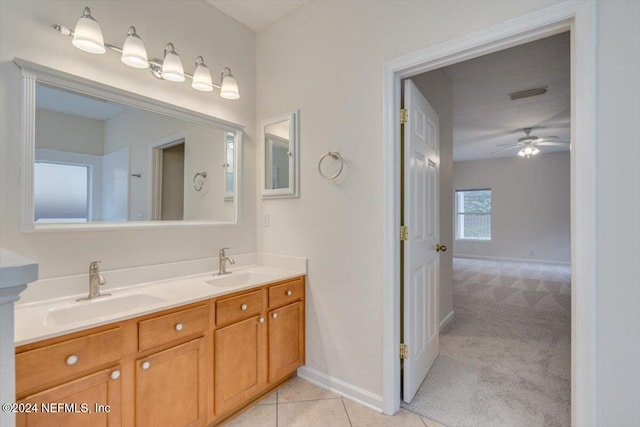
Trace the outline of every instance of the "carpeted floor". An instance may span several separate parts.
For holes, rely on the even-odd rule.
[[[405,408],[451,427],[495,427],[570,426],[570,281],[570,267],[545,264],[515,263],[455,258],[454,263],[454,320],[440,335],[440,354],[410,405],[402,403]]]

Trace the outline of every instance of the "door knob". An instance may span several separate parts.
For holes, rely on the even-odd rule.
[[[441,251],[444,252],[447,250],[447,246],[445,245],[436,244],[436,251],[439,252]]]

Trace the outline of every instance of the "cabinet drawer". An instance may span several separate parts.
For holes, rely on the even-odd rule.
[[[208,328],[209,320],[209,311],[208,306],[203,306],[174,313],[142,321],[138,323],[138,347],[140,352],[156,346],[168,343],[172,341],[204,331]]]
[[[304,282],[302,278],[298,278],[298,279],[278,285],[273,286],[269,288],[269,307],[271,308],[287,304],[294,301],[303,299],[304,295]]]
[[[252,292],[220,300],[216,302],[216,322],[217,326],[245,319],[258,314],[266,308],[266,292],[262,290],[258,291]]]
[[[120,327],[98,333],[17,354],[15,359],[16,367],[16,392],[19,396],[24,392],[77,375],[119,360],[122,352],[122,332]]]

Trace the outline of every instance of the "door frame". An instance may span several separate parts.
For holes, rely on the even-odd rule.
[[[399,117],[401,80],[419,74],[570,30],[571,34],[571,139],[573,143],[571,149],[571,255],[572,267],[571,330],[571,417],[573,426],[590,426],[596,424],[596,310],[595,287],[596,243],[596,180],[595,171],[596,149],[595,129],[596,107],[596,2],[571,0],[502,23],[468,35],[390,60],[383,67],[383,232],[383,349],[383,413],[392,415],[399,410],[400,400],[400,276],[402,272],[400,261],[400,124]]]

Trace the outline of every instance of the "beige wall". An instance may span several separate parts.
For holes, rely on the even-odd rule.
[[[44,110],[36,109],[35,132],[36,147],[99,156],[104,155],[104,123],[98,120],[71,115],[48,110]]]
[[[256,251],[255,219],[255,152],[255,33],[201,1],[170,1],[166,2],[122,1],[4,1],[0,1],[0,87],[2,91],[0,129],[0,242],[2,247],[32,258],[40,262],[40,278],[84,273],[90,260],[101,259],[104,270],[215,256],[219,247],[230,246],[232,253]],[[243,155],[244,163],[251,166],[243,168],[242,226],[213,226],[201,228],[150,229],[85,232],[20,233],[19,226],[20,150],[20,71],[11,61],[16,57],[203,113],[246,126]],[[103,55],[92,55],[74,48],[69,38],[58,35],[50,26],[56,22],[73,28],[85,5],[90,6],[93,15],[101,25],[106,41],[118,45],[122,45],[128,25],[134,24],[145,43],[151,57],[162,55],[165,42],[172,41],[184,62],[186,72],[191,72],[196,55],[202,55],[214,75],[225,66],[230,66],[240,85],[241,97],[237,102],[220,98],[217,91],[206,93],[192,90],[188,83],[176,84],[157,80],[149,75],[149,71],[133,69],[122,65],[116,53],[110,51]]]
[[[264,211],[270,213],[270,228],[258,227],[258,248],[269,252],[309,257],[309,295],[307,316],[307,366],[371,394],[371,400],[379,399],[382,392],[382,191],[382,66],[385,61],[525,14],[555,3],[544,1],[494,2],[462,1],[453,2],[441,1],[359,1],[333,2],[318,1],[308,3],[257,35],[257,123],[267,118],[300,108],[300,199],[262,200],[258,205],[258,216]],[[345,161],[345,169],[340,179],[329,183],[317,174],[318,158],[328,150],[340,152]]]
[[[455,256],[464,256],[569,263],[571,258],[570,243],[571,218],[570,211],[570,152],[560,152],[537,155],[528,160],[517,156],[506,158],[455,162],[453,169],[454,190],[483,189],[492,189],[492,235],[490,241],[456,240],[453,247]]]

